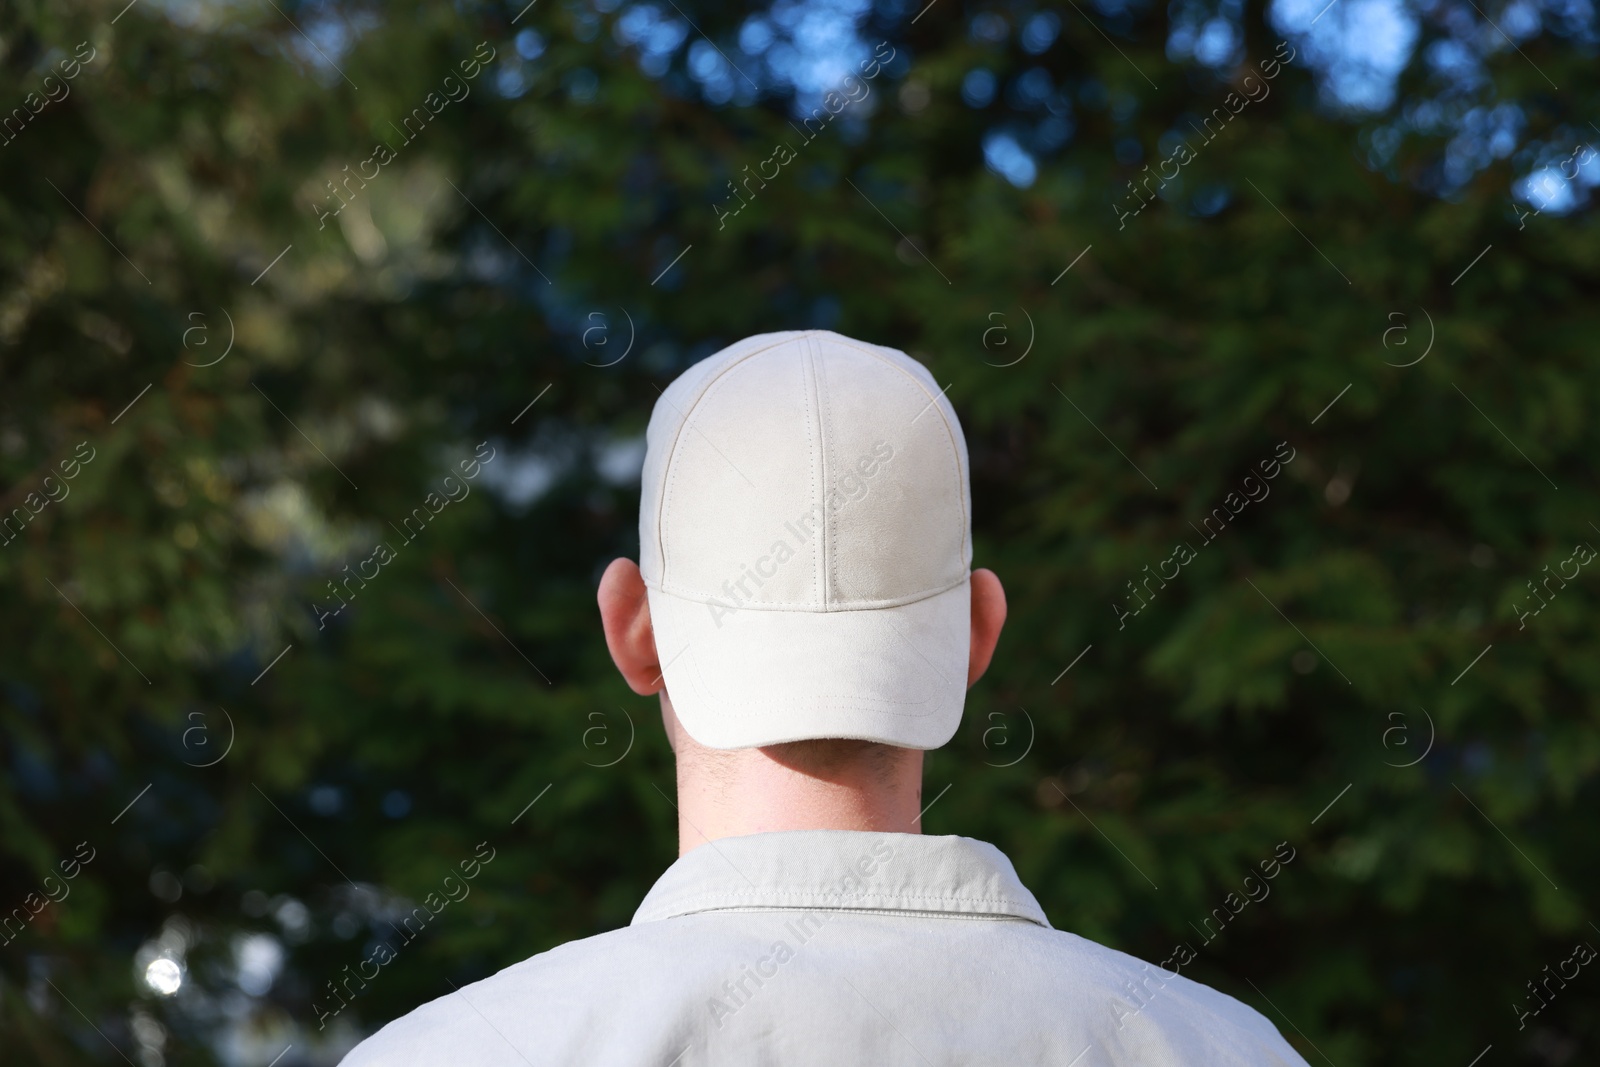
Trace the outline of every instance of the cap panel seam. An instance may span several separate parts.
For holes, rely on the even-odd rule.
[[[819,509],[823,516],[822,528],[818,530],[817,564],[813,571],[813,605],[819,605],[824,612],[828,607],[827,584],[827,524],[825,487],[827,474],[826,444],[822,422],[823,415],[818,363],[811,333],[802,333],[806,348],[806,374],[809,404],[807,423],[808,442],[811,464],[813,499],[811,514],[814,522]],[[814,441],[812,437],[813,419],[816,432]]]
[[[831,612],[836,604],[835,587],[837,580],[833,547],[837,542],[837,509],[828,508],[833,470],[838,467],[837,457],[833,451],[837,434],[833,433],[832,416],[825,359],[821,355],[813,334],[807,333],[818,380],[819,408],[819,424],[821,428],[821,453],[823,460],[823,475],[819,484],[823,514],[821,549],[824,558],[823,575],[823,608]]]

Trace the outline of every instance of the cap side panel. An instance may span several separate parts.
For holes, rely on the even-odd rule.
[[[671,483],[675,473],[675,460],[695,406],[721,377],[745,361],[791,340],[796,331],[756,335],[740,343],[752,346],[743,351],[736,345],[697,363],[684,372],[660,394],[647,429],[647,447],[645,481],[652,491],[653,500],[641,499],[641,570],[647,584],[666,582],[669,566],[666,556],[666,517],[670,506]],[[648,531],[653,540],[647,548],[645,535]],[[658,432],[656,425],[658,417],[664,419]],[[723,357],[721,364],[717,363],[718,354]]]
[[[670,577],[654,587],[728,610],[758,604],[787,604],[809,610],[821,605],[816,585],[822,516],[816,511],[815,456],[807,440],[815,435],[813,406],[809,400],[807,345],[798,335],[789,342],[747,358],[711,383],[693,409],[673,458],[668,506],[660,524],[673,562]]]
[[[829,466],[826,512],[831,528],[828,597],[831,611],[900,598],[915,592],[943,589],[967,576],[967,513],[960,458],[947,426],[939,426],[924,375],[908,372],[905,357],[884,358],[861,348],[840,346],[826,336],[814,338],[820,351],[819,374],[825,384]]]
[[[864,343],[831,332],[829,336],[836,344],[867,353],[899,370],[915,381],[939,410],[956,460],[962,489],[963,553],[966,565],[970,568],[972,557],[970,483],[969,459],[963,434],[959,431],[959,421],[943,392],[936,388],[936,381],[922,364],[895,350]]]

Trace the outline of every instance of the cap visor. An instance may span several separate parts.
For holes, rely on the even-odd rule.
[[[813,738],[856,738],[916,749],[934,749],[948,742],[958,728],[965,696],[970,636],[970,578],[943,592],[896,607],[824,612],[731,608],[680,598],[651,587],[648,591],[650,613],[667,689],[680,722],[697,742],[716,749],[755,747]]]

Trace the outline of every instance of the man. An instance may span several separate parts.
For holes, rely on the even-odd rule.
[[[990,570],[971,571],[969,461],[957,416],[926,369],[902,353],[818,330],[753,336],[693,366],[662,393],[649,423],[641,492],[640,561],[614,560],[597,594],[609,651],[634,692],[657,695],[676,762],[680,857],[646,896],[629,927],[558,947],[418,1009],[359,1046],[345,1062],[352,1067],[760,1064],[1054,1064],[1064,1067],[1305,1064],[1262,1015],[1192,980],[1055,929],[999,850],[978,840],[920,835],[922,752],[948,742],[959,725],[965,692],[988,668],[1007,611],[1000,581]]]

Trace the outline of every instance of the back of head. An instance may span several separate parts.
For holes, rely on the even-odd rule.
[[[666,684],[679,720],[693,739],[711,748],[743,748],[822,738],[845,738],[927,750],[946,743],[958,727],[966,686],[970,631],[970,492],[966,446],[958,420],[926,368],[903,353],[820,330],[759,335],[737,343],[691,367],[663,392],[649,422],[641,499],[641,568]]]

